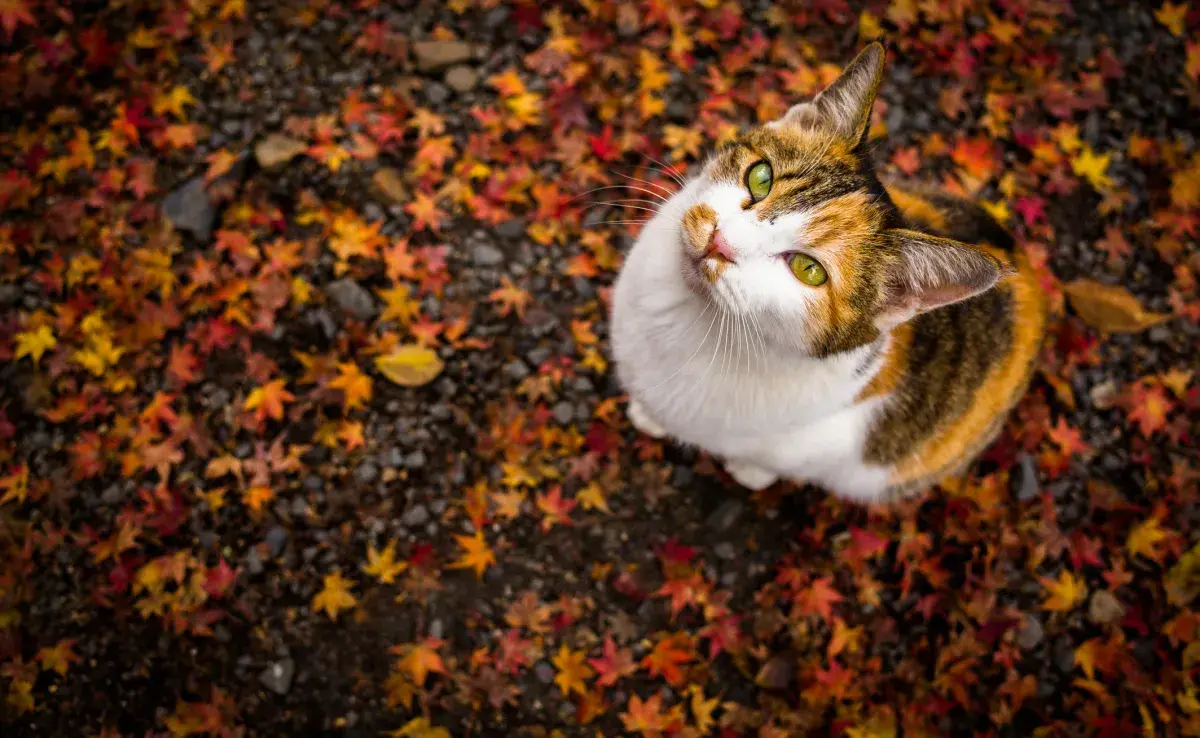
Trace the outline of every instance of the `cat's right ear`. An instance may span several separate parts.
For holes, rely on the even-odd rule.
[[[775,122],[774,126],[825,127],[856,145],[865,139],[873,106],[882,77],[886,55],[883,45],[877,41],[866,47],[843,71],[837,79],[811,101],[793,106],[780,120]]]
[[[883,232],[894,250],[894,260],[887,266],[883,303],[877,318],[878,327],[889,328],[904,322],[921,313],[970,298],[995,286],[997,282],[1009,274],[1011,270],[985,251],[961,242],[906,229],[894,229]]]

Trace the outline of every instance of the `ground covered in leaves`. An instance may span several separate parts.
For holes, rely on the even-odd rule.
[[[545,3],[454,0],[417,5],[358,0],[0,1],[0,716],[7,736],[281,735],[520,736],[1057,736],[1200,735],[1198,490],[1200,195],[1200,10],[1187,4],[1044,0],[962,1]],[[704,457],[633,433],[606,357],[606,314],[613,275],[654,198],[622,185],[669,191],[707,149],[819,90],[868,38],[887,40],[892,58],[872,128],[881,170],[978,196],[1013,229],[1051,298],[1055,316],[1036,380],[1004,434],[966,480],[891,510],[869,511],[784,485],[750,496]]]

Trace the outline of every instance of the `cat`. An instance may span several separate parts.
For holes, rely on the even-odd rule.
[[[831,85],[810,101],[792,106],[782,118],[750,130],[714,153],[696,176],[665,201],[640,232],[614,284],[610,334],[617,379],[630,398],[628,416],[638,431],[696,446],[722,459],[727,472],[743,486],[758,491],[782,479],[814,484],[842,498],[868,505],[923,492],[939,481],[962,472],[998,435],[1009,412],[1027,389],[1046,328],[1046,302],[1029,267],[1005,229],[980,206],[938,190],[881,183],[865,150],[871,112],[884,69],[885,49],[876,42],[865,48]]]

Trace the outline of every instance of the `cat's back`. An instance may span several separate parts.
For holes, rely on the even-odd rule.
[[[983,247],[1012,270],[995,288],[967,300],[920,315],[896,330],[885,357],[883,369],[861,397],[888,396],[869,434],[865,450],[866,461],[890,467],[892,484],[900,489],[925,485],[955,471],[996,437],[1007,414],[1026,389],[1038,357],[1046,325],[1046,303],[1030,267],[1014,247],[1012,236],[979,205],[933,189],[888,185],[889,193],[910,227]]]

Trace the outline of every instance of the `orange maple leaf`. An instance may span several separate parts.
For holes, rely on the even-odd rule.
[[[654,648],[641,662],[642,667],[647,669],[652,677],[662,676],[670,685],[677,687],[684,683],[684,674],[680,666],[694,659],[694,651],[691,640],[686,633],[677,633],[662,638],[655,644]]]
[[[26,0],[0,0],[0,27],[4,28],[7,41],[11,42],[18,26],[23,23],[32,26],[36,26],[36,21]]]
[[[524,318],[525,309],[532,299],[532,295],[527,291],[514,285],[508,277],[501,277],[502,286],[489,294],[489,301],[499,306],[499,313],[501,317],[507,317],[510,313],[515,312],[519,318]]]
[[[224,149],[220,149],[206,157],[206,162],[210,165],[205,175],[205,182],[211,182],[228,172],[237,161],[239,157],[236,153]]]
[[[417,687],[423,687],[427,679],[429,673],[446,674],[445,664],[437,651],[445,644],[443,640],[431,637],[427,637],[421,642],[391,648],[392,652],[400,654],[401,658],[397,665],[399,669],[408,674]]]
[[[544,515],[541,524],[541,528],[544,532],[548,531],[557,524],[566,525],[571,525],[570,512],[578,505],[574,499],[563,499],[561,487],[556,484],[548,493],[539,493],[536,500],[537,507]]]
[[[1049,593],[1049,595],[1042,605],[1044,609],[1057,612],[1067,612],[1072,610],[1084,600],[1087,590],[1085,583],[1071,571],[1064,569],[1057,579],[1042,578],[1042,583]]]
[[[364,406],[365,401],[372,399],[373,391],[371,377],[362,372],[357,363],[351,361],[337,364],[339,375],[328,384],[330,388],[343,390],[347,410]]]
[[[496,557],[481,532],[477,531],[472,536],[456,535],[455,539],[464,550],[459,559],[450,565],[451,568],[458,568],[473,569],[479,579],[489,566],[496,563]]]
[[[340,570],[324,577],[322,590],[312,599],[312,608],[319,611],[324,610],[331,619],[336,621],[339,614],[342,610],[352,608],[357,604],[357,600],[350,591],[353,585],[351,581],[342,577]]]

